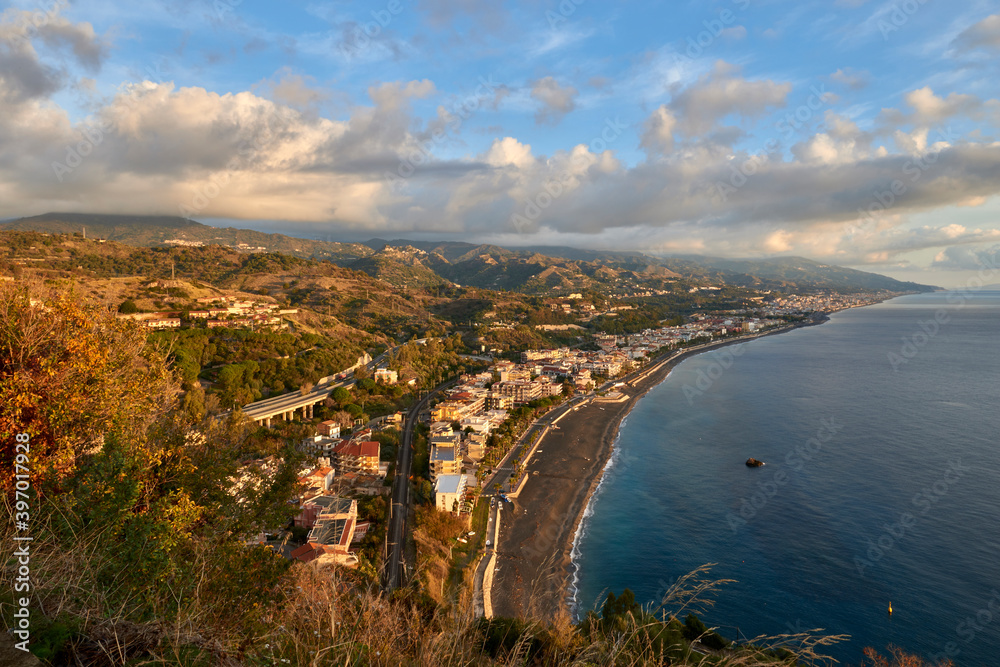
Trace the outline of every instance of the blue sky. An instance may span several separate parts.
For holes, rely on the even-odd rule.
[[[0,35],[0,216],[11,217],[54,210],[182,214],[204,221],[328,238],[446,238],[520,245],[548,243],[654,252],[757,256],[793,254],[947,286],[1000,281],[991,259],[1000,243],[999,101],[1000,3],[866,0],[669,2],[407,0],[319,3],[218,0],[126,3],[47,0],[4,5]]]

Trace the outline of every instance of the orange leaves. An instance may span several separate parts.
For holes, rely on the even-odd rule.
[[[33,448],[39,459],[33,482],[58,488],[75,467],[79,458],[101,446],[105,434],[114,428],[140,434],[172,398],[172,382],[161,358],[145,347],[145,334],[133,324],[120,323],[108,309],[80,303],[72,294],[10,284],[0,287],[0,407],[0,459],[7,460],[14,454],[5,434],[26,431],[33,435]]]

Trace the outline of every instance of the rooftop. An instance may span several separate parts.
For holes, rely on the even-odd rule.
[[[368,441],[360,442],[353,441],[342,443],[333,449],[333,454],[361,457],[370,457],[379,458],[379,443],[374,441]]]
[[[437,478],[435,489],[436,493],[459,493],[461,487],[464,486],[465,476],[463,473],[458,475],[442,475]]]

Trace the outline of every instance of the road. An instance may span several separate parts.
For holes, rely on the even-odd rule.
[[[405,545],[406,527],[409,502],[408,498],[409,494],[412,460],[412,448],[413,436],[420,413],[426,409],[430,401],[443,389],[455,383],[455,379],[437,387],[413,405],[407,415],[397,455],[397,463],[393,481],[383,574],[383,586],[386,593],[390,592],[401,586],[405,579],[403,549]]]
[[[477,566],[474,577],[473,594],[473,605],[475,618],[481,617],[492,618],[492,588],[497,556],[496,548],[499,537],[500,514],[504,504],[493,499],[491,503],[485,534],[490,546],[484,547],[484,553]]]
[[[524,455],[531,447],[531,436],[534,432],[542,430],[551,426],[553,422],[567,412],[593,397],[589,394],[575,396],[565,403],[554,408],[530,425],[504,458],[494,470],[492,476],[484,482],[481,495],[486,496],[491,496],[495,493],[494,488],[496,483],[500,483],[502,492],[513,472],[512,460],[516,456],[524,460]]]

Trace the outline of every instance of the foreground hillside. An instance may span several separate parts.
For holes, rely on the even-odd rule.
[[[270,548],[247,543],[261,527],[291,520],[300,457],[292,442],[240,419],[204,420],[178,408],[178,378],[167,369],[165,354],[134,323],[116,318],[114,312],[50,287],[17,281],[0,285],[0,432],[18,434],[27,456],[17,457],[13,438],[4,437],[0,454],[8,471],[20,464],[31,486],[27,501],[16,510],[31,514],[25,525],[3,524],[4,540],[30,533],[30,597],[14,598],[15,559],[4,563],[0,610],[7,627],[19,627],[14,610],[26,609],[28,646],[49,664],[100,665],[525,665],[710,665],[818,664],[816,652],[837,639],[800,635],[760,639],[736,647],[707,629],[690,612],[720,587],[701,571],[677,584],[657,610],[639,609],[629,592],[609,596],[603,607],[575,625],[564,620],[551,624],[533,618],[478,620],[471,617],[461,590],[437,603],[417,587],[385,598],[365,572],[289,561]],[[3,481],[5,501],[13,511],[14,481],[9,475]],[[255,463],[266,457],[278,466],[267,474]]]

